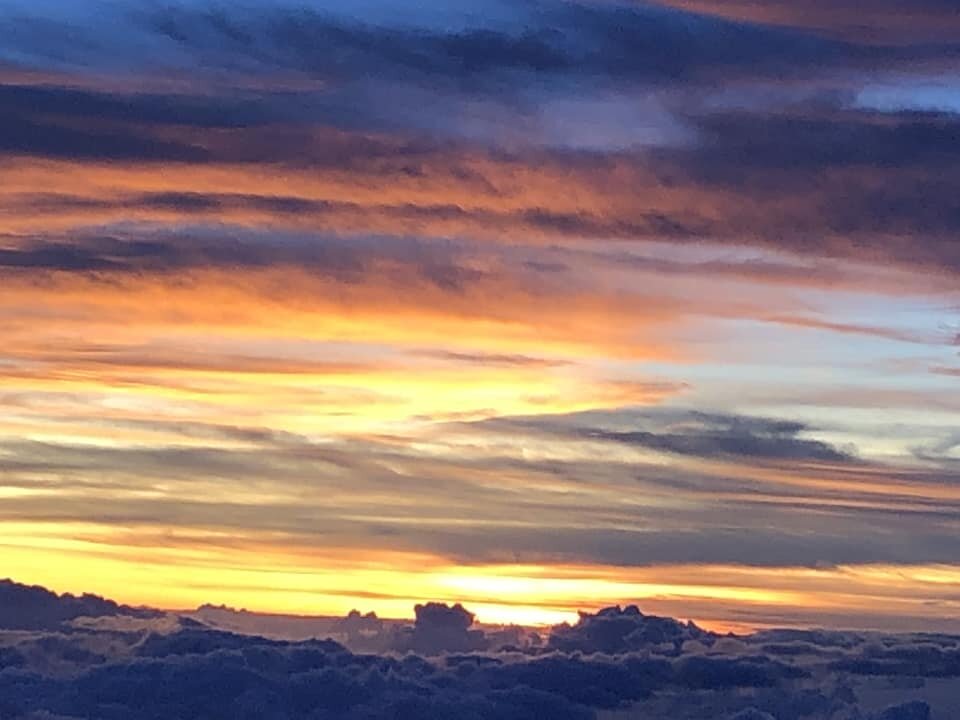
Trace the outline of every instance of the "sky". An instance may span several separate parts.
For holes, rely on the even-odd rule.
[[[0,574],[63,591],[93,591],[132,604],[184,609],[208,602],[279,613],[341,614],[353,608],[406,618],[423,601],[462,601],[484,622],[554,623],[620,601],[724,630],[793,625],[917,630],[955,626],[960,610],[960,18],[949,0],[810,1],[752,0],[443,2],[7,0],[0,12]]]

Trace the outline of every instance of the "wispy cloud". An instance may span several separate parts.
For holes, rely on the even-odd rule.
[[[636,592],[701,613],[709,595],[730,595],[720,614],[743,620],[763,598],[740,591],[734,566],[761,574],[783,616],[810,618],[818,605],[799,585],[826,577],[824,618],[870,613],[877,588],[867,567],[954,567],[958,555],[956,465],[945,440],[956,425],[956,345],[959,115],[917,93],[956,70],[955,20],[943,2],[850,4],[725,3],[487,3],[450,9],[431,2],[399,10],[390,3],[180,3],[7,3],[0,12],[0,106],[0,461],[4,548],[27,575],[105,571],[112,582],[146,556],[160,573],[150,593],[185,582],[180,598],[195,597],[200,573],[220,568],[234,595],[293,608],[319,586],[296,590],[299,577],[341,555],[355,571],[335,597],[370,590],[366,562],[389,549],[406,555],[378,597],[395,608],[420,565],[476,568],[474,580],[503,574],[515,563],[606,579],[616,571],[631,579],[612,600]],[[894,588],[916,598],[909,617],[922,617],[934,587],[916,574]],[[288,593],[268,593],[263,556],[290,567]],[[560,599],[515,598],[516,603],[564,605],[607,586],[589,583],[565,588]],[[716,578],[691,596],[689,570]],[[663,587],[650,588],[656,567],[670,574]]]

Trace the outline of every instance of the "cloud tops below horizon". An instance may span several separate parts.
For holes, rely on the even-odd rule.
[[[774,630],[743,636],[712,634],[692,624],[642,613],[636,606],[611,606],[536,634],[522,628],[474,627],[474,615],[458,604],[418,604],[413,624],[385,623],[373,614],[310,620],[315,632],[296,640],[269,633],[226,631],[208,618],[239,615],[225,609],[205,608],[203,616],[168,615],[126,607],[95,597],[58,596],[43,589],[0,580],[0,709],[10,718],[60,717],[65,718],[250,717],[370,720],[374,718],[495,720],[548,717],[554,720],[604,720],[608,718],[697,720],[706,716],[730,720],[929,720],[955,714],[960,673],[960,637],[940,633],[892,634],[827,631]],[[17,606],[32,601],[42,610],[24,623]],[[278,618],[245,614],[255,623],[276,625]]]

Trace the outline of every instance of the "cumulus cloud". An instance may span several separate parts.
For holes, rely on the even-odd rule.
[[[459,604],[451,606],[439,603],[428,603],[415,606],[416,622],[408,635],[399,637],[395,646],[400,650],[407,650],[426,655],[434,655],[446,652],[466,652],[486,649],[487,644],[483,631],[471,629],[475,616]]]
[[[162,614],[149,609],[127,607],[94,595],[86,594],[78,597],[67,593],[59,595],[39,586],[27,586],[8,580],[0,580],[0,630],[52,630],[60,628],[66,623],[81,617],[127,616],[144,619],[157,617]]]
[[[432,644],[429,658],[414,654],[411,647],[378,654],[356,654],[329,640],[283,641],[219,631],[191,624],[166,635],[87,630],[69,635],[50,634],[9,647],[7,637],[0,633],[0,711],[10,718],[57,717],[248,717],[374,720],[397,717],[496,720],[541,717],[563,720],[592,720],[603,709],[629,710],[630,717],[691,719],[709,716],[734,720],[927,720],[935,705],[904,685],[901,701],[883,711],[863,707],[859,697],[876,691],[871,679],[850,681],[852,673],[814,656],[773,659],[759,650],[772,635],[721,640],[688,624],[645,615],[632,606],[582,615],[576,628],[559,626],[551,633],[557,640],[542,648],[461,651],[471,631],[472,615],[462,607],[432,603],[419,606],[415,628],[420,644]],[[912,638],[888,635],[875,637],[805,634],[811,645],[841,649],[853,661],[863,660],[878,651],[911,653]],[[885,668],[885,678],[910,678],[916,670],[902,665]],[[110,648],[108,652],[89,652],[90,647]],[[945,646],[957,638],[938,637]]]
[[[645,615],[635,605],[623,608],[613,607],[602,610],[595,614],[581,612],[577,624],[573,626],[562,625],[554,628],[549,637],[548,646],[566,652],[604,653],[611,654],[640,650],[651,645],[664,646],[674,646],[677,650],[689,640],[710,643],[715,639],[713,635],[700,629],[693,623],[682,624],[672,619]]]

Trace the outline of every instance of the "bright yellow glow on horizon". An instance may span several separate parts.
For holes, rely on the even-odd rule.
[[[576,621],[578,609],[588,611],[615,604],[639,603],[642,610],[696,620],[706,627],[747,629],[764,625],[737,620],[739,610],[751,606],[757,613],[859,612],[866,627],[876,609],[933,618],[944,608],[929,608],[930,584],[940,584],[944,603],[958,605],[948,594],[960,581],[960,566],[857,566],[819,570],[795,568],[747,568],[731,566],[662,566],[643,568],[571,565],[457,565],[444,558],[416,553],[346,549],[336,552],[262,546],[253,543],[228,546],[218,533],[200,534],[185,544],[171,536],[166,547],[144,536],[142,545],[129,544],[139,533],[124,536],[105,526],[19,523],[0,524],[0,549],[4,558],[4,573],[19,581],[44,585],[62,592],[95,592],[129,604],[186,610],[207,602],[269,613],[308,615],[344,615],[352,609],[373,610],[383,617],[411,618],[413,605],[429,601],[460,602],[476,613],[479,623],[546,625]],[[164,532],[159,528],[144,528],[146,535]]]

